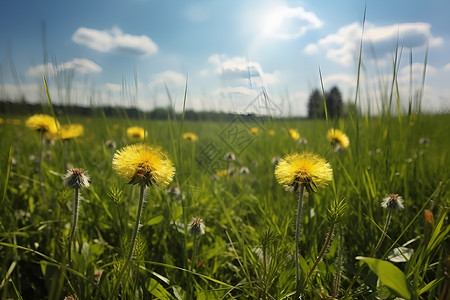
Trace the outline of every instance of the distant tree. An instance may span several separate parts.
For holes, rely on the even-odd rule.
[[[337,117],[341,117],[342,115],[343,106],[343,102],[341,94],[339,90],[335,85],[326,95],[326,103],[327,107],[328,117],[332,118]]]
[[[308,117],[311,118],[324,118],[325,114],[324,115],[323,101],[323,97],[321,92],[317,89],[316,89],[314,90],[313,90],[309,98],[308,103]]]
[[[341,94],[338,88],[335,85],[329,92],[325,93],[325,99],[328,117],[330,118],[339,117],[343,117],[343,110],[344,106]],[[325,111],[324,106],[323,95],[318,89],[314,89],[310,95],[308,102],[308,118],[325,118]]]

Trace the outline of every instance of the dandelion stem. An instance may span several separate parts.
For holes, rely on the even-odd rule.
[[[299,255],[300,249],[299,242],[301,227],[301,220],[303,204],[303,198],[304,186],[300,184],[297,213],[296,224],[296,230],[295,241],[296,247],[295,252],[295,256],[296,278],[296,291],[294,299],[299,299],[300,295],[300,274],[299,259]]]
[[[386,235],[387,230],[391,219],[392,214],[392,210],[389,210],[386,219],[382,232],[382,234],[375,247],[372,251],[369,257],[373,257],[376,253],[381,245]],[[353,285],[359,277],[365,265],[365,263],[361,264],[355,276],[354,276],[347,289],[347,294],[349,293]]]
[[[140,193],[138,209],[136,220],[132,235],[131,242],[131,246],[130,248],[124,264],[120,272],[115,285],[111,294],[110,300],[111,299],[113,299],[124,274],[130,263],[133,256],[133,254],[140,225],[140,219],[144,202],[144,194],[146,185],[142,182],[140,185]]]
[[[78,217],[79,213],[79,190],[77,187],[74,191],[75,195],[73,212],[72,227],[69,235],[68,252],[68,259],[70,264],[72,261],[72,254],[71,256],[72,249],[72,245],[76,230]]]
[[[193,273],[194,269],[194,266],[196,261],[197,239],[197,235],[194,235],[193,245],[193,249],[191,265],[191,270]]]
[[[44,136],[44,132],[41,132],[40,150],[39,164],[38,169],[39,167],[39,179],[41,187],[42,189],[43,185],[43,181],[42,168],[43,154]]]
[[[322,259],[332,240],[332,239],[334,232],[335,223],[332,223],[330,228],[325,239],[325,241],[314,263],[307,276],[305,283],[307,282],[315,269],[319,263]]]

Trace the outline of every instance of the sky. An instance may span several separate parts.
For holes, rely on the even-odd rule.
[[[277,112],[283,115],[306,116],[308,96],[315,89],[330,90],[334,85],[340,89],[344,101],[358,102],[363,110],[375,113],[392,98],[396,105],[398,91],[401,107],[406,109],[411,102],[417,109],[420,98],[423,110],[431,112],[450,112],[450,0],[417,1],[357,0],[296,0],[221,0],[211,1],[135,0],[121,1],[109,0],[49,1],[14,0],[0,2],[0,98],[17,99],[25,97],[29,102],[46,101],[42,78],[45,74],[53,102],[61,104],[136,106],[147,111],[159,107],[171,106],[180,112],[186,94],[186,109],[237,112],[246,112],[265,95]],[[360,69],[358,98],[356,93]],[[361,48],[361,65],[358,69]]]

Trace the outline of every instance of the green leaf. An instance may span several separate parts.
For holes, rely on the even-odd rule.
[[[160,223],[164,218],[164,216],[163,215],[159,215],[154,217],[153,217],[144,224],[150,226]]]
[[[387,286],[395,295],[401,297],[405,299],[411,299],[411,293],[408,287],[406,277],[402,271],[390,262],[372,258],[360,257],[356,258],[368,264],[371,270],[376,274],[383,284]]]

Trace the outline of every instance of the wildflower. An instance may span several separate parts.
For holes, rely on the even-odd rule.
[[[218,177],[222,177],[227,175],[228,174],[228,170],[224,169],[225,170],[218,170],[215,175]]]
[[[224,160],[231,161],[235,161],[236,157],[235,159],[235,156],[233,152],[227,152],[224,157],[226,159]]]
[[[301,145],[306,145],[308,143],[307,139],[303,138],[300,138],[298,143]]]
[[[3,124],[4,123],[4,119],[0,117],[0,124]]]
[[[280,163],[281,158],[278,156],[276,156],[272,158],[271,163],[274,165],[278,165],[279,161]]]
[[[116,144],[114,140],[107,140],[105,143],[105,147],[109,149],[114,150],[116,149]]]
[[[426,144],[430,143],[430,139],[426,137],[423,137],[419,139],[419,144]]]
[[[386,209],[391,210],[401,210],[404,208],[403,201],[402,197],[397,194],[387,194],[383,200],[381,205]]]
[[[26,122],[26,126],[31,129],[41,133],[45,133],[48,132],[52,133],[56,133],[59,126],[59,122],[54,118],[51,116],[44,114],[35,114],[27,119]]]
[[[103,273],[105,271],[102,269],[96,269],[94,273],[94,278],[97,284],[99,284],[100,281]]]
[[[249,171],[248,167],[244,166],[240,168],[240,174],[246,175],[250,173],[250,169]]]
[[[198,217],[194,217],[192,221],[189,225],[188,227],[191,234],[191,235],[196,236],[200,236],[205,234],[205,226],[202,219]]]
[[[281,159],[277,166],[275,168],[275,175],[279,183],[283,185],[288,190],[293,189],[298,192],[298,200],[296,224],[295,239],[296,250],[295,255],[296,279],[296,292],[294,298],[297,299],[300,297],[300,275],[299,258],[300,248],[299,241],[301,230],[301,219],[303,203],[303,192],[305,188],[310,193],[316,191],[319,187],[323,186],[332,179],[332,170],[330,165],[321,156],[308,152],[299,153],[290,154]]]
[[[144,129],[144,128],[138,126],[135,126],[127,128],[127,135],[129,139],[136,140],[142,140],[146,137],[146,133]]]
[[[67,172],[62,178],[65,185],[69,188],[75,189],[79,189],[85,187],[89,187],[90,183],[90,178],[86,171],[85,171],[81,169],[71,169],[67,171]]]
[[[331,143],[331,145],[335,147],[335,151],[343,150],[347,148],[349,145],[349,140],[348,136],[341,131],[337,129],[330,129],[327,134],[328,141],[329,139]]]
[[[132,259],[136,244],[140,222],[141,214],[143,209],[145,189],[146,187],[155,185],[161,187],[166,187],[172,180],[175,173],[175,169],[167,154],[159,147],[140,143],[129,145],[117,151],[114,155],[112,165],[114,170],[123,177],[129,180],[129,184],[139,184],[140,188],[139,201],[136,219],[131,239],[131,244],[124,264],[123,264],[111,293],[108,298],[113,299],[124,275]]]
[[[116,172],[123,177],[129,180],[129,184],[142,184],[148,186],[157,185],[155,186],[165,187],[172,181],[175,171],[175,169],[171,161],[168,156],[160,147],[152,146],[145,144],[133,144],[116,151],[114,155],[112,165]]]
[[[300,138],[300,134],[294,129],[289,129],[288,133],[290,137],[296,141],[298,141]]]
[[[253,127],[249,130],[250,134],[254,135],[258,135],[259,131],[260,130],[256,127]]]
[[[304,152],[300,154],[296,153],[288,155],[281,159],[275,170],[275,175],[279,183],[283,185],[288,189],[293,187],[296,191],[301,186],[305,187],[309,193],[324,185],[332,179],[332,170],[330,165],[321,156],[308,152]]]
[[[83,125],[79,124],[72,124],[68,125],[63,125],[61,128],[59,132],[59,136],[62,140],[66,140],[78,137],[84,134],[84,129]]]
[[[196,142],[198,140],[198,136],[196,134],[189,132],[182,134],[183,139],[193,142]]]
[[[275,135],[275,131],[273,130],[269,130],[268,133],[268,135],[273,136]]]

